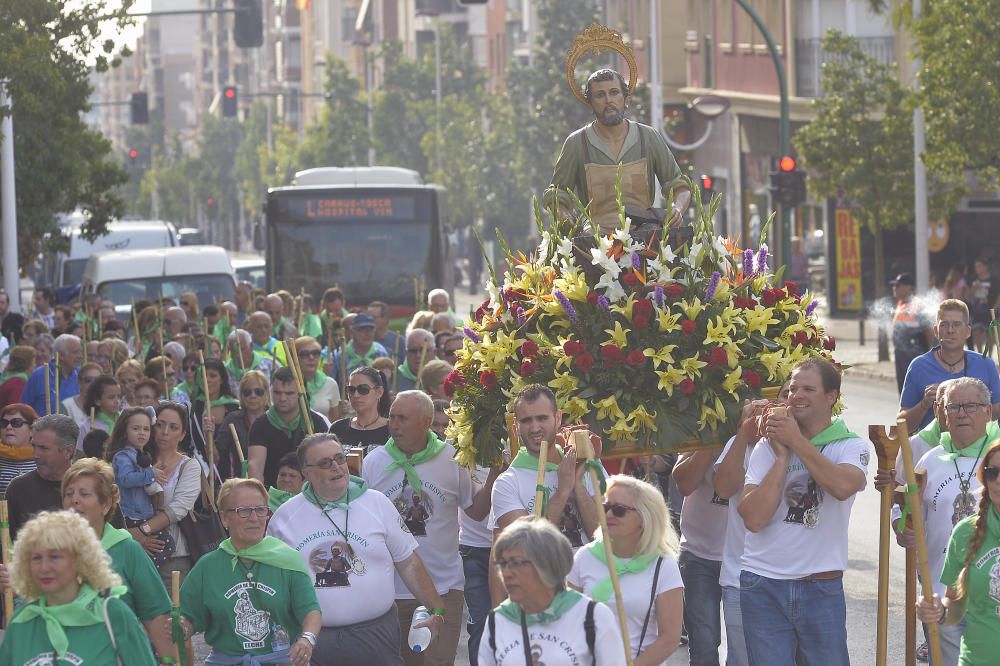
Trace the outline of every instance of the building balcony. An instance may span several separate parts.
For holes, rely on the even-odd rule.
[[[796,68],[795,95],[801,97],[814,97],[823,96],[821,83],[822,65],[834,58],[822,49],[822,40],[818,38],[795,39],[795,62]],[[895,39],[892,35],[882,37],[857,38],[861,49],[867,55],[887,64],[896,63]]]

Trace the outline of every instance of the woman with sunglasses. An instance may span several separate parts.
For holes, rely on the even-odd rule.
[[[239,383],[239,409],[229,412],[222,423],[215,431],[215,442],[217,449],[219,474],[223,480],[242,475],[239,455],[237,454],[230,425],[234,426],[246,460],[250,428],[254,421],[263,416],[270,405],[269,383],[265,374],[257,370],[248,370],[242,377]]]
[[[340,417],[340,390],[336,380],[319,370],[322,349],[319,343],[312,337],[304,336],[296,339],[294,343],[298,357],[303,380],[309,397],[311,409],[325,415],[331,422]]]
[[[4,497],[9,484],[18,475],[32,471],[36,468],[31,445],[31,424],[36,420],[37,415],[33,408],[24,403],[13,403],[0,409],[0,500]]]
[[[976,513],[962,520],[955,526],[949,541],[940,580],[946,587],[944,599],[936,593],[931,601],[920,600],[917,605],[917,615],[923,623],[938,623],[950,628],[964,622],[965,628],[961,638],[959,666],[984,666],[995,664],[997,660],[997,638],[1000,634],[1000,618],[994,593],[995,572],[1000,568],[1000,441],[991,444],[977,469],[977,475],[983,487]]]
[[[207,402],[202,389],[192,404],[191,409],[192,420],[190,426],[193,446],[207,459],[207,432],[219,433],[218,424],[223,423],[227,416],[240,408],[240,402],[232,392],[227,371],[221,360],[208,358],[204,365],[204,382],[202,382],[201,367],[197,368],[199,384],[207,385],[208,395]],[[220,459],[216,453],[216,460]]]
[[[370,367],[363,366],[356,369],[351,373],[347,390],[348,399],[356,415],[352,417],[346,417],[333,423],[328,432],[335,434],[344,447],[365,447],[366,454],[375,447],[384,445],[389,438],[388,417],[390,401],[384,377],[381,372]]]
[[[304,666],[309,663],[322,623],[320,610],[311,575],[300,555],[279,539],[265,535],[268,517],[268,497],[264,487],[257,479],[229,479],[222,485],[218,501],[221,519],[230,536],[216,550],[202,557],[189,573],[181,589],[181,614],[185,637],[203,632],[212,650],[204,664],[288,664]]]
[[[646,482],[624,474],[609,477],[604,507],[607,515],[608,535],[597,533],[593,543],[576,551],[573,567],[567,578],[569,586],[609,606],[617,618],[617,607],[609,575],[603,539],[610,537],[614,559],[624,603],[630,643],[635,666],[652,666],[664,663],[679,645],[683,612],[683,585],[677,561],[678,538],[671,525],[667,507],[659,490]]]
[[[84,422],[89,422],[89,415],[84,409],[84,402],[89,388],[93,381],[102,375],[102,371],[99,365],[93,362],[88,362],[81,367],[78,374],[78,379],[80,390],[79,394],[66,398],[61,401],[63,412],[72,418],[78,427],[83,427]]]

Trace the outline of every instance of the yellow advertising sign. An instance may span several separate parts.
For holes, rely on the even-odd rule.
[[[859,225],[848,210],[837,209],[835,213],[836,243],[836,263],[837,303],[839,309],[860,311],[863,302],[862,291],[861,256]]]

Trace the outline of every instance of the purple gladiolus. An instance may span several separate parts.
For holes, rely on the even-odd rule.
[[[637,269],[641,269],[641,257],[636,253],[631,254],[631,260],[633,268]]]
[[[479,335],[475,333],[472,329],[466,326],[462,329],[466,338],[477,344],[481,342],[481,339]]]
[[[597,299],[598,304],[605,313],[609,314],[611,313],[610,304],[609,300],[603,295],[599,295]]]
[[[754,274],[754,252],[748,248],[744,250],[743,257],[743,272],[745,278],[749,277]]]
[[[756,272],[761,273],[765,273],[767,269],[768,248],[766,244],[762,244],[758,252],[756,259]]]
[[[662,286],[656,286],[654,290],[654,299],[658,307],[662,309],[664,306],[665,294]]]
[[[709,285],[706,292],[706,301],[710,301],[713,297],[718,287],[719,282],[721,277],[721,273],[717,272],[713,272]]]
[[[559,290],[555,290],[554,293],[555,297],[562,306],[571,322],[576,324],[578,320],[575,309],[568,298],[564,293]]]
[[[806,316],[811,316],[818,305],[818,300],[813,299],[806,308],[805,311]]]
[[[519,306],[515,306],[515,315],[520,326],[524,326],[527,320],[525,312],[523,308]]]

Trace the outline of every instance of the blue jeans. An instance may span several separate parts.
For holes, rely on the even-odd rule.
[[[847,645],[846,608],[842,578],[823,580],[775,580],[742,570],[740,596],[746,641],[751,666],[765,666],[793,664],[800,666],[849,666],[850,662]]]
[[[726,666],[749,666],[749,656],[747,650],[740,600],[740,588],[732,586],[724,586],[722,590],[724,619],[726,628],[727,644],[727,653]]]
[[[678,559],[678,563],[684,586],[684,623],[689,637],[689,666],[718,666],[719,662],[718,650],[721,643],[721,623],[720,608],[722,600],[722,589],[719,583],[721,562],[702,558],[682,549]]]
[[[477,666],[477,662],[480,642],[484,629],[486,618],[492,607],[489,586],[489,561],[491,548],[487,547],[476,547],[460,545],[459,550],[462,558],[465,577],[464,597],[468,608],[469,618],[467,629],[469,636],[468,646],[470,666]]]

